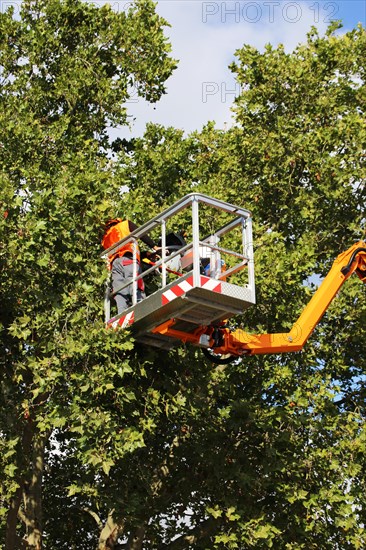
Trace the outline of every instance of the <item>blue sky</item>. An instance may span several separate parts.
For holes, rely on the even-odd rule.
[[[353,28],[360,21],[365,27],[366,23],[366,0],[343,0],[341,1],[332,2],[337,9],[336,19],[341,19],[344,23],[345,27],[349,28]]]
[[[147,104],[134,93],[129,104],[130,114],[136,118],[130,130],[122,129],[113,132],[126,138],[141,135],[148,121],[181,128],[187,132],[199,130],[210,120],[215,120],[217,128],[229,127],[233,122],[231,108],[233,101],[239,90],[233,74],[228,70],[228,65],[234,58],[234,52],[244,44],[250,44],[261,50],[267,42],[276,45],[283,43],[287,51],[293,50],[297,44],[306,40],[306,35],[311,26],[316,26],[322,34],[332,19],[342,19],[345,30],[350,30],[360,22],[366,27],[366,0],[183,0],[157,0],[157,10],[172,26],[166,30],[172,44],[174,57],[179,60],[179,66],[167,83],[167,94],[154,106]],[[117,9],[123,8],[124,2],[110,2]]]

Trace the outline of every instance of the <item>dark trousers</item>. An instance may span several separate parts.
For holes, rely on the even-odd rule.
[[[122,257],[118,257],[113,261],[111,273],[113,292],[122,286],[122,285],[130,280],[132,282],[114,296],[117,306],[118,314],[120,313],[132,305],[132,299],[133,287],[132,283],[133,273],[133,261],[123,256]],[[137,301],[139,302],[147,296],[141,288],[137,288]],[[138,266],[138,273],[140,273],[140,266]]]

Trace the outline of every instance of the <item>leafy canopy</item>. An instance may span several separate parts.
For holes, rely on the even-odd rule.
[[[211,125],[186,137],[178,129],[149,125],[143,138],[114,144],[115,158],[107,157],[107,125],[127,121],[123,99],[138,79],[141,93],[155,101],[174,65],[151,3],[139,2],[125,15],[75,2],[25,2],[20,22],[7,13],[1,15],[4,87],[1,92],[1,231],[2,359],[1,412],[2,532],[7,539],[23,537],[31,548],[42,518],[39,508],[43,496],[43,543],[45,548],[203,549],[208,548],[347,549],[364,547],[365,478],[364,381],[365,299],[359,280],[350,281],[327,313],[304,352],[292,355],[252,357],[222,369],[203,361],[198,351],[183,347],[170,353],[135,347],[129,333],[104,331],[101,316],[104,275],[99,258],[98,230],[107,214],[121,209],[139,223],[193,189],[252,209],[255,222],[258,305],[233,323],[252,331],[285,331],[303,308],[311,292],[313,274],[324,275],[335,255],[363,234],[365,194],[364,60],[366,37],[362,28],[337,36],[333,26],[323,38],[312,30],[307,42],[290,53],[268,46],[262,54],[248,45],[239,50],[234,68],[243,91],[236,104],[237,126],[224,133]],[[30,37],[42,29],[49,53]],[[119,199],[118,190],[125,183],[131,189]]]

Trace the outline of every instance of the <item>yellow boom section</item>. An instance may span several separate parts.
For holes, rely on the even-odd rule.
[[[251,335],[239,329],[233,332],[226,329],[223,334],[224,340],[220,347],[215,347],[215,353],[239,355],[246,354],[257,354],[280,353],[301,350],[331,302],[345,281],[355,272],[364,283],[366,283],[366,242],[359,241],[336,258],[330,271],[296,322],[288,333],[282,333]]]

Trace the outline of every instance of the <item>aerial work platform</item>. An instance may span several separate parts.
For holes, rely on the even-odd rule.
[[[133,250],[133,278],[128,280],[121,288],[111,290],[108,281],[105,299],[105,314],[107,326],[125,328],[130,327],[137,342],[165,349],[170,349],[183,343],[188,343],[202,347],[203,352],[213,363],[227,363],[245,355],[292,352],[301,350],[343,284],[354,273],[366,284],[366,242],[359,241],[337,256],[329,272],[288,333],[250,334],[239,328],[233,330],[224,322],[232,316],[242,313],[255,302],[254,265],[252,241],[252,220],[250,212],[240,207],[197,193],[193,193],[184,197],[166,210],[105,251],[102,256],[107,260],[128,243]],[[148,254],[141,274],[138,259],[138,240],[148,234],[159,244],[161,252],[158,257],[152,259]],[[117,315],[111,315],[111,298],[128,287],[128,294],[132,294],[132,306]],[[146,283],[147,297],[137,304],[138,288],[142,279]]]
[[[252,241],[252,218],[249,210],[197,193],[186,196],[104,252],[103,257],[107,258],[128,243],[134,243],[134,275],[132,283],[132,306],[117,315],[111,315],[111,300],[115,294],[130,285],[130,280],[122,288],[111,291],[109,283],[105,299],[106,324],[113,327],[131,328],[137,342],[168,350],[184,342],[196,342],[199,334],[200,345],[207,348],[209,339],[205,335],[205,327],[212,327],[233,316],[242,313],[255,302],[254,263]],[[142,264],[146,267],[140,275],[137,259],[139,239],[148,234],[161,245],[161,252],[153,265]],[[137,303],[137,291],[140,278],[144,281],[148,296],[143,301]],[[176,235],[184,229],[185,239],[179,244],[170,245],[172,234]],[[154,279],[154,291],[149,293],[150,280]]]

